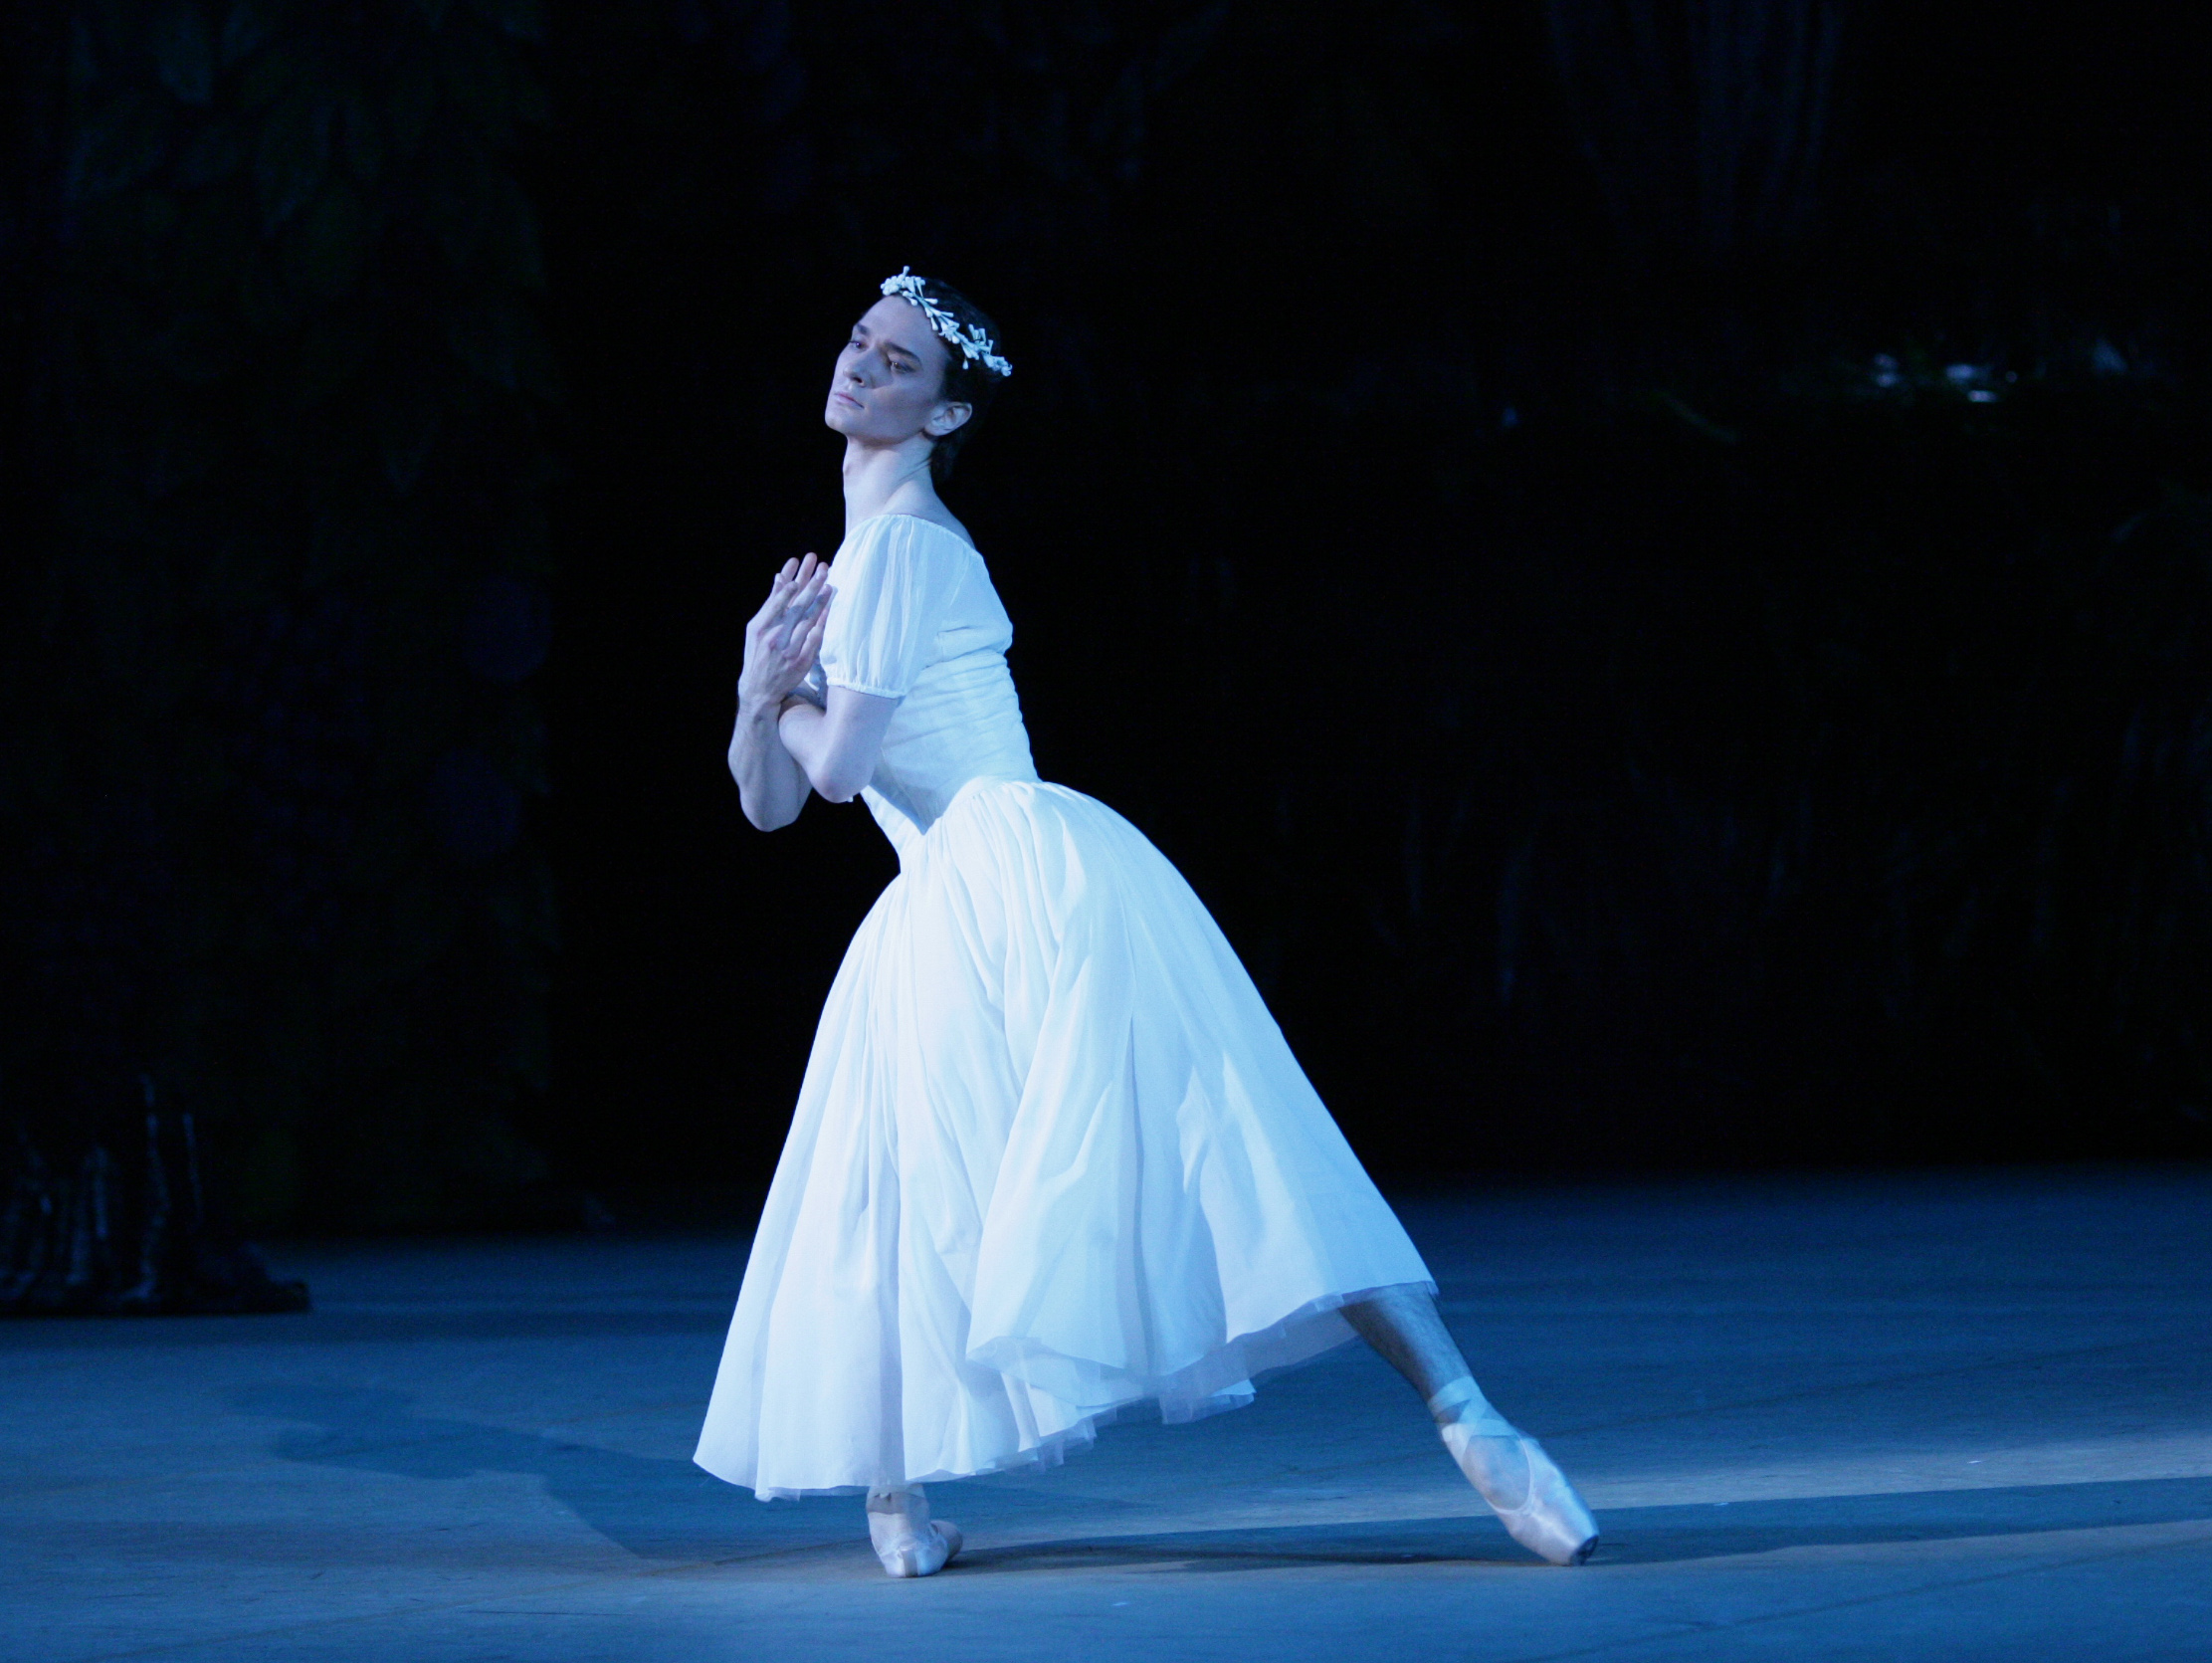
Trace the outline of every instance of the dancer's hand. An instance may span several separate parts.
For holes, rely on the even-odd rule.
[[[740,709],[773,713],[804,679],[818,656],[833,590],[828,583],[829,566],[810,552],[802,559],[787,560],[773,580],[767,600],[745,627],[743,665],[736,690]]]

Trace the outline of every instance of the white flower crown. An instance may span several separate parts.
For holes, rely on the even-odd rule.
[[[925,293],[925,280],[903,267],[901,273],[884,281],[880,292],[886,296],[896,295],[920,309],[934,331],[961,352],[966,359],[980,361],[985,368],[1002,377],[1011,376],[1010,362],[996,351],[994,342],[982,330],[965,327]]]

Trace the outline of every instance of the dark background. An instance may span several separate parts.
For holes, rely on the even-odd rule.
[[[145,1099],[197,1105],[238,1217],[264,1232],[736,1217],[767,1177],[837,956],[895,862],[862,808],[815,805],[780,836],[748,829],[723,765],[742,625],[783,557],[838,541],[837,444],[818,416],[839,333],[902,264],[953,281],[997,315],[1016,374],[946,494],[993,563],[1041,771],[1109,801],[1160,843],[1217,915],[1362,1157],[1400,1180],[1515,1171],[2191,1155],[2212,1151],[2212,479],[2207,479],[2205,24],[2165,6],[1912,7],[1890,0],[1532,0],[1508,5],[573,3],[90,0],[11,12],[7,694],[8,976],[0,1105],[62,1166]]]

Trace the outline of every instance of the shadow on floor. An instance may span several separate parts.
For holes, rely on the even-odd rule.
[[[1603,1517],[1604,1557],[1617,1562],[1667,1562],[1812,1547],[1958,1540],[2212,1520],[2212,1477],[2177,1478],[1817,1498],[1614,1511]]]
[[[483,1471],[536,1475],[549,1493],[597,1535],[642,1559],[690,1563],[722,1562],[829,1548],[865,1552],[866,1529],[858,1496],[762,1506],[750,1493],[719,1481],[685,1459],[638,1456],[561,1438],[416,1412],[407,1392],[323,1382],[262,1382],[233,1395],[229,1406],[240,1413],[305,1425],[280,1433],[271,1448],[279,1458],[312,1465],[434,1481],[458,1480]],[[961,1492],[962,1512],[986,1528],[1065,1503],[1019,1491],[993,1488]],[[1092,1503],[1092,1512],[1116,1511],[1113,1504]]]
[[[453,1480],[488,1471],[536,1475],[552,1495],[601,1536],[641,1558],[697,1562],[811,1546],[825,1535],[821,1517],[801,1519],[798,1509],[764,1507],[683,1459],[645,1457],[457,1419],[416,1414],[409,1395],[391,1389],[288,1382],[257,1385],[234,1395],[230,1405],[240,1413],[307,1424],[313,1428],[280,1433],[272,1449],[283,1460],[428,1480]]]
[[[237,1411],[311,1426],[279,1434],[273,1452],[285,1460],[428,1480],[455,1480],[486,1471],[533,1474],[592,1531],[640,1558],[688,1562],[723,1561],[853,1543],[860,1535],[856,1503],[763,1507],[684,1460],[638,1456],[536,1434],[413,1412],[408,1394],[387,1389],[284,1381],[250,1388],[232,1399]],[[1814,1547],[1865,1546],[2212,1520],[2212,1477],[1611,1509],[1599,1518],[1606,1540],[1594,1564],[1669,1563]],[[935,1497],[941,1510],[969,1526],[974,1545],[960,1561],[971,1574],[1146,1565],[1212,1572],[1295,1565],[1369,1565],[1463,1562],[1542,1568],[1484,1516],[1119,1536],[991,1548],[988,1531],[1067,1506],[1048,1492],[946,1488]],[[1109,1525],[1116,1506],[1087,1497],[1084,1511]]]
[[[1593,1565],[1678,1562],[1812,1548],[1954,1540],[2212,1520],[2212,1478],[2169,1479],[1606,1510],[1599,1518],[1604,1542]],[[1458,1562],[1548,1568],[1513,1545],[1493,1519],[1472,1517],[1188,1533],[971,1550],[960,1561],[970,1570],[1031,1571],[1144,1565],[1202,1573],[1300,1565],[1369,1565]]]

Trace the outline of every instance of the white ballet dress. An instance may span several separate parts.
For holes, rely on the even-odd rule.
[[[885,515],[855,526],[833,561],[834,597],[814,681],[899,700],[865,801],[898,850],[901,869],[860,926],[831,987],[749,1259],[695,1459],[704,1470],[766,1498],[887,1488],[1054,1461],[1121,1408],[1149,1399],[1173,1422],[1250,1401],[1254,1377],[1351,1338],[1338,1308],[1387,1287],[1435,1287],[1417,1251],[1338,1131],[1223,935],[1177,871],[1131,824],[1092,797],[1038,779],[1005,656],[1013,631],[978,551],[952,530],[912,516]]]

